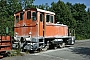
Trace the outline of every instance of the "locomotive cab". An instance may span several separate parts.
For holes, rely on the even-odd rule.
[[[33,36],[35,36],[35,34],[32,32],[32,30],[35,32],[34,30],[38,30],[38,32],[40,36],[43,36],[44,33],[42,32],[43,29],[45,29],[45,26],[46,24],[51,24],[54,23],[54,15],[56,14],[52,12],[49,12],[49,11],[46,12],[44,10],[41,10],[41,9],[25,9],[25,10],[21,10],[22,11],[16,12],[14,15],[15,16],[14,27],[17,27],[14,29],[15,30],[15,35],[17,35],[18,34],[18,36],[27,36],[29,33],[33,33]],[[26,29],[28,31],[24,32],[26,30],[22,29],[23,26],[25,29],[26,27],[32,27],[32,29]],[[38,24],[39,26],[38,27],[40,27],[39,31],[39,30],[34,28]],[[21,27],[21,30],[18,30],[18,27]],[[34,29],[33,29],[34,28]],[[30,30],[31,30],[31,31]]]

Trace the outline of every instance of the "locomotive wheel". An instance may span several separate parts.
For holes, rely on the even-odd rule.
[[[49,48],[49,46],[44,46],[46,47],[41,50],[47,51]]]
[[[37,49],[38,52],[41,52],[42,50],[42,46],[41,44],[40,48]]]
[[[65,47],[65,43],[61,43],[63,44],[59,44],[59,46],[60,48],[64,48]]]
[[[38,51],[36,52],[41,52],[42,50],[42,48],[40,48],[36,50]]]
[[[55,46],[54,49],[57,49],[57,46]]]
[[[54,46],[54,49],[57,49],[57,44],[54,44],[53,48]]]

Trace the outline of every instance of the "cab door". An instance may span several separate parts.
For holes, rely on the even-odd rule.
[[[40,20],[39,25],[40,23],[39,28],[40,28],[39,31],[40,36],[43,37],[45,36],[45,14],[41,12],[40,15]]]

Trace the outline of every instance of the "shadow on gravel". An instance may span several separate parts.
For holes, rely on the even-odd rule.
[[[79,47],[77,48],[73,48],[75,49],[69,48],[73,51],[70,52],[74,52],[76,54],[80,54],[81,56],[90,58],[90,48],[84,47]]]

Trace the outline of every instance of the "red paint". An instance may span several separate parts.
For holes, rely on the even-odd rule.
[[[19,16],[19,22],[17,23],[15,23],[14,28],[15,26],[14,31],[16,33],[18,33],[17,36],[23,36],[21,37],[28,36],[29,36],[30,31],[32,34],[31,33],[32,37],[43,37],[44,35],[45,39],[47,37],[52,37],[63,36],[67,36],[68,34],[68,27],[65,25],[60,25],[53,23],[46,22],[45,16],[47,16],[45,15],[50,13],[43,12],[43,17],[43,21],[41,23],[40,18],[40,13],[42,13],[42,12],[38,11],[37,12],[37,20],[33,21],[32,20],[32,19],[27,20],[26,16],[27,18],[27,15],[26,14],[28,10],[32,11],[31,12],[31,18],[32,16],[32,12],[35,12],[36,10],[37,9],[26,9],[24,12],[24,17],[23,21],[22,19],[21,21]],[[19,15],[20,17],[20,12],[23,12],[23,11],[24,10],[20,11],[16,13],[15,12],[15,16]],[[55,23],[55,19],[54,17],[54,21]],[[53,13],[52,16],[54,16]],[[44,26],[43,27],[43,25],[44,25]]]
[[[9,36],[0,36],[0,52],[8,50],[11,50],[12,48],[11,37]]]

